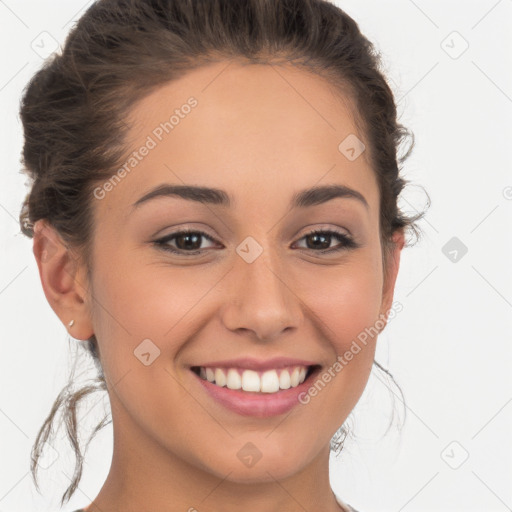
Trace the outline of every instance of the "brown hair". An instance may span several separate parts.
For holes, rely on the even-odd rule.
[[[413,134],[398,122],[393,94],[380,69],[380,56],[350,16],[326,0],[99,0],[91,5],[68,35],[61,55],[54,54],[30,80],[23,94],[20,113],[24,129],[23,166],[31,181],[31,188],[25,199],[20,215],[21,231],[29,237],[33,236],[33,224],[40,219],[47,219],[69,247],[77,251],[91,277],[90,251],[93,233],[92,201],[94,188],[112,176],[125,159],[127,126],[124,121],[134,104],[158,87],[208,63],[234,59],[249,63],[291,63],[325,78],[353,101],[354,116],[367,142],[367,151],[378,182],[380,194],[380,227],[384,267],[393,245],[391,235],[399,229],[410,229],[418,236],[416,223],[425,213],[407,217],[398,207],[398,198],[407,181],[400,177],[401,165],[410,153],[414,144]],[[31,470],[37,487],[37,462],[50,435],[58,410],[63,407],[68,436],[76,456],[75,474],[60,503],[69,500],[80,480],[83,458],[77,438],[76,407],[83,397],[97,390],[107,390],[101,368],[97,342],[94,335],[84,345],[98,364],[99,374],[94,384],[71,393],[70,383],[60,393],[33,446]],[[410,136],[410,149],[400,157],[399,146]],[[93,435],[106,424],[103,419],[94,430]],[[392,378],[391,374],[375,361],[375,365]],[[331,443],[331,448],[340,446],[340,442]]]

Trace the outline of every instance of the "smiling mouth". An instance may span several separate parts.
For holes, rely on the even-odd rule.
[[[282,368],[263,371],[256,371],[248,369],[192,366],[191,370],[202,379],[220,387],[252,393],[265,393],[269,394],[296,387],[303,383],[321,368],[320,364],[308,366],[300,365],[293,365]]]

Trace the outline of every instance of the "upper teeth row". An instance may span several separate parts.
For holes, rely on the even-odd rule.
[[[297,386],[305,380],[307,371],[307,367],[303,366],[297,366],[278,370],[274,369],[259,373],[252,370],[244,370],[232,368],[226,369],[218,368],[200,367],[200,377],[221,387],[225,386],[230,389],[236,390],[241,389],[245,391],[271,393]]]

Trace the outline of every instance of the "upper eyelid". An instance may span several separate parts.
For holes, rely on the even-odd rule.
[[[208,233],[200,229],[188,228],[183,228],[158,238],[156,242],[164,240],[168,242],[178,235],[190,233],[195,234],[199,234],[204,237],[215,243],[221,243],[214,237]],[[302,240],[305,237],[312,234],[320,232],[321,233],[328,233],[340,236],[341,237],[345,237],[350,240],[355,242],[352,235],[349,233],[344,233],[335,228],[323,227],[319,227],[315,228],[312,228],[305,232],[300,236],[296,237],[296,241]]]
[[[337,226],[335,227],[326,223],[315,223],[317,224],[312,224],[298,230],[294,236],[295,239],[301,232],[303,232],[302,237],[314,231],[333,231],[347,236],[353,238],[352,232],[346,227]],[[212,239],[216,240],[216,235],[211,234],[202,227],[193,227],[185,226],[177,228],[177,230],[159,237],[160,238],[166,238],[170,236],[180,234],[184,232],[200,233]]]

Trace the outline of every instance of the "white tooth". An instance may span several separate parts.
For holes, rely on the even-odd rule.
[[[209,382],[214,382],[215,378],[215,376],[214,372],[211,368],[207,368],[205,369],[206,375],[206,377]]]
[[[287,369],[283,369],[280,374],[279,379],[279,385],[281,389],[289,389],[291,385],[290,378],[290,374],[288,370]]]
[[[271,393],[275,392],[279,390],[279,378],[277,374],[276,370],[270,370],[263,373],[261,380],[261,391],[267,393]]]
[[[237,370],[236,370],[232,368],[228,370],[227,379],[227,387],[230,389],[236,390],[241,389],[242,385],[242,380]]]
[[[292,387],[296,387],[305,380],[307,372],[307,368],[298,366],[294,367],[292,371],[288,369],[276,370],[270,370],[263,372],[261,379],[258,372],[251,370],[244,370],[241,377],[238,369],[232,368],[228,369],[201,367],[199,373],[202,378],[214,383],[220,387],[226,386],[230,389],[236,390],[241,389],[250,392],[277,393],[280,389],[286,390]]]
[[[215,368],[215,382],[218,386],[222,387],[226,385],[226,376],[223,370],[219,368]]]
[[[254,371],[250,370],[245,370],[242,375],[242,390],[247,391],[259,392],[261,383],[258,373]]]
[[[292,372],[291,377],[291,387],[295,387],[298,386],[299,382],[299,367],[295,367]]]

